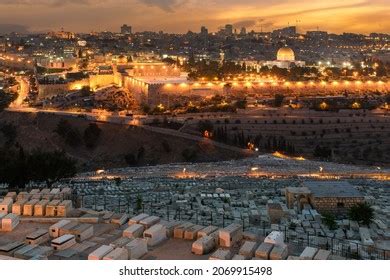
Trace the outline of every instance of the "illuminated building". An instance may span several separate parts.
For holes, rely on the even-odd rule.
[[[298,66],[302,67],[306,65],[304,61],[299,61],[295,60],[295,55],[294,51],[290,48],[286,47],[283,47],[278,50],[277,55],[277,59],[273,61],[266,61],[263,65],[267,66],[270,68],[276,66],[280,68],[290,68],[294,66]]]
[[[54,32],[50,32],[49,31],[48,36],[54,38],[70,40],[75,38],[75,34],[72,32],[70,32],[62,30],[60,31]]]

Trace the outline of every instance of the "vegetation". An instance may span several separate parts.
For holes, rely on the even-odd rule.
[[[80,132],[75,128],[66,120],[61,119],[57,125],[56,129],[54,131],[64,139],[65,143],[72,147],[76,147],[80,145],[82,141]]]
[[[246,65],[241,65],[237,63],[228,61],[223,61],[222,65],[219,61],[207,61],[203,60],[201,61],[195,62],[195,60],[190,58],[184,66],[187,71],[189,71],[189,78],[196,80],[199,79],[212,80],[217,79],[221,79],[228,75],[238,74],[246,70]]]
[[[235,104],[236,108],[241,109],[246,109],[247,105],[247,101],[245,97],[244,99],[237,100]]]
[[[313,151],[313,156],[316,157],[324,159],[330,159],[332,155],[332,151],[329,147],[317,145],[315,148],[314,153]]]
[[[63,178],[71,177],[75,175],[77,171],[76,166],[76,161],[66,156],[64,152],[57,151],[51,152],[45,152],[40,150],[36,150],[30,153],[25,153],[22,147],[18,149],[0,149],[0,160],[3,164],[0,165],[0,183],[6,183],[11,187],[16,187],[23,188],[29,181],[45,182],[49,187],[54,183]]]
[[[137,157],[133,154],[131,153],[127,153],[129,154],[126,154],[124,158],[126,162],[129,166],[136,166],[138,163]]]
[[[204,121],[199,121],[198,126],[199,132],[203,133],[202,134],[206,131],[209,131],[207,132],[212,133],[214,131],[214,127],[212,122],[208,120]]]
[[[188,162],[192,162],[196,160],[197,156],[197,152],[196,150],[191,148],[186,148],[188,149],[184,149],[182,153],[183,158]]]
[[[374,211],[372,207],[372,206],[365,202],[366,203],[361,203],[353,206],[349,211],[349,218],[354,221],[358,222],[364,225],[369,226],[372,221],[374,218]]]
[[[171,148],[167,140],[163,140],[161,144],[162,144],[163,149],[166,153],[170,153],[171,152]]]
[[[281,107],[285,98],[286,97],[282,94],[276,94],[274,98],[274,107]]]
[[[143,200],[142,196],[138,194],[136,200],[136,211],[140,211],[142,208],[143,204]]]
[[[31,173],[31,177],[33,181],[45,181],[48,186],[50,186],[55,182],[63,178],[75,176],[76,172],[76,162],[72,159],[67,156],[64,152],[57,151],[51,152],[45,152],[38,150],[34,151],[28,156],[27,161]]]
[[[9,105],[17,98],[17,94],[11,94],[4,92],[6,91],[0,90],[0,112],[7,108],[8,108]]]
[[[321,216],[323,216],[322,219],[323,223],[331,230],[333,230],[337,229],[337,225],[336,220],[334,215],[330,213],[326,213]]]
[[[1,123],[0,126],[0,132],[2,133],[6,140],[5,145],[8,146],[14,143],[16,139],[17,135],[17,131],[16,126],[11,123]]]
[[[126,162],[129,166],[137,166],[144,158],[146,150],[143,145],[137,151],[137,153],[136,154],[132,153],[129,153],[124,156],[124,158]]]
[[[90,123],[88,127],[85,129],[83,137],[84,143],[87,148],[95,148],[99,139],[101,134],[101,130],[96,123]]]

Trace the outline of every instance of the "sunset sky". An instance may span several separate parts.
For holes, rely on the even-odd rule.
[[[32,31],[48,31],[62,28],[73,31],[83,32],[107,30],[112,31],[118,31],[120,26],[125,23],[133,26],[134,31],[142,31],[147,30],[183,33],[190,30],[199,32],[201,24],[207,26],[211,32],[215,31],[221,26],[227,23],[233,23],[237,29],[245,26],[248,30],[267,31],[289,25],[297,25],[300,32],[319,29],[337,33],[348,32],[364,33],[377,32],[390,33],[390,0],[265,0],[131,0],[0,0],[0,33],[12,29],[19,31],[27,30]]]

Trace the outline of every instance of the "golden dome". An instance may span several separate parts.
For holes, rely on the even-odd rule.
[[[280,61],[295,61],[295,55],[294,51],[291,48],[285,47],[281,48],[280,48],[277,53],[277,60]]]

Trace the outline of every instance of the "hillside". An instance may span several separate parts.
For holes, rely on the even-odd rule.
[[[320,112],[309,110],[288,110],[284,109],[274,110],[263,110],[259,109],[249,113],[228,117],[212,116],[208,118],[208,125],[213,131],[216,138],[233,145],[241,146],[251,142],[262,152],[271,152],[276,151],[287,152],[292,146],[296,155],[308,157],[313,157],[320,146],[325,152],[318,151],[333,160],[346,163],[359,164],[379,165],[388,166],[390,162],[390,116],[387,112],[379,111],[366,111],[362,110],[333,112]],[[180,131],[192,134],[200,134],[200,121],[195,118],[187,123]]]
[[[15,142],[19,144],[26,150],[38,149],[49,150],[62,149],[69,155],[78,160],[80,171],[122,167],[129,166],[125,159],[125,155],[139,155],[139,151],[142,150],[142,154],[136,164],[137,166],[160,164],[187,161],[183,155],[183,150],[191,154],[191,160],[198,162],[203,162],[234,159],[245,156],[239,153],[214,146],[208,142],[202,141],[193,141],[144,130],[144,128],[104,123],[98,123],[101,133],[96,147],[92,149],[86,148],[84,144],[82,143],[76,147],[71,147],[65,143],[64,139],[54,132],[60,119],[67,119],[71,125],[79,131],[81,135],[91,122],[81,118],[63,117],[52,114],[30,113],[2,112],[0,115],[0,123],[11,123],[16,126],[17,134]],[[3,133],[0,133],[0,144],[4,144],[5,140]]]

